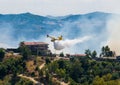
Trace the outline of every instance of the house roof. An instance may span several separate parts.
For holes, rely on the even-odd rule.
[[[48,45],[48,43],[42,42],[24,42],[24,45]]]

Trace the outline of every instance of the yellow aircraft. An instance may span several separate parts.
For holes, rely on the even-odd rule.
[[[51,38],[51,42],[53,42],[57,40],[63,40],[63,39],[62,35],[56,38],[51,36],[47,35],[47,37]]]

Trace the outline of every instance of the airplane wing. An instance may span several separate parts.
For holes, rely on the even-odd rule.
[[[52,39],[54,39],[56,38],[48,35],[46,36],[50,38]]]

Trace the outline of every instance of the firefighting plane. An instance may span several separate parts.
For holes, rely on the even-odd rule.
[[[58,38],[56,38],[52,36],[47,35],[47,37],[51,38],[51,42],[55,42],[56,40],[61,41],[59,40],[63,40],[63,39],[62,35],[57,37]]]

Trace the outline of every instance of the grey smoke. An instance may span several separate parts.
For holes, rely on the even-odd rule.
[[[6,23],[1,23],[0,26],[0,33],[1,31],[0,40],[0,47],[5,48],[10,47],[10,44],[12,46],[14,44],[11,44],[15,42],[11,40],[13,40],[12,34],[14,33],[12,26],[10,25],[12,24]]]
[[[109,34],[108,40],[106,44],[108,44],[110,46],[111,50],[115,51],[117,55],[120,55],[120,16],[118,15],[112,15],[109,20],[107,24],[108,36]]]
[[[103,26],[105,22],[96,18],[95,18],[91,20],[88,19],[90,18],[79,18],[79,19],[73,22],[69,21],[63,24],[61,29],[59,30],[55,30],[54,32],[50,33],[50,35],[55,36],[57,36],[62,35],[65,40],[67,39],[70,40],[77,39],[87,36],[91,36],[93,37],[89,39],[84,42],[80,43],[82,42],[79,42],[73,45],[69,46],[69,48],[66,48],[62,47],[62,46],[60,47],[65,49],[61,50],[64,51],[66,53],[84,53],[86,49],[95,50],[99,52],[100,52],[101,46],[102,48],[103,44],[104,46],[108,38],[108,34],[107,31],[106,26],[107,25]],[[50,50],[51,48],[54,52],[53,44],[49,42],[47,43],[50,43]]]

